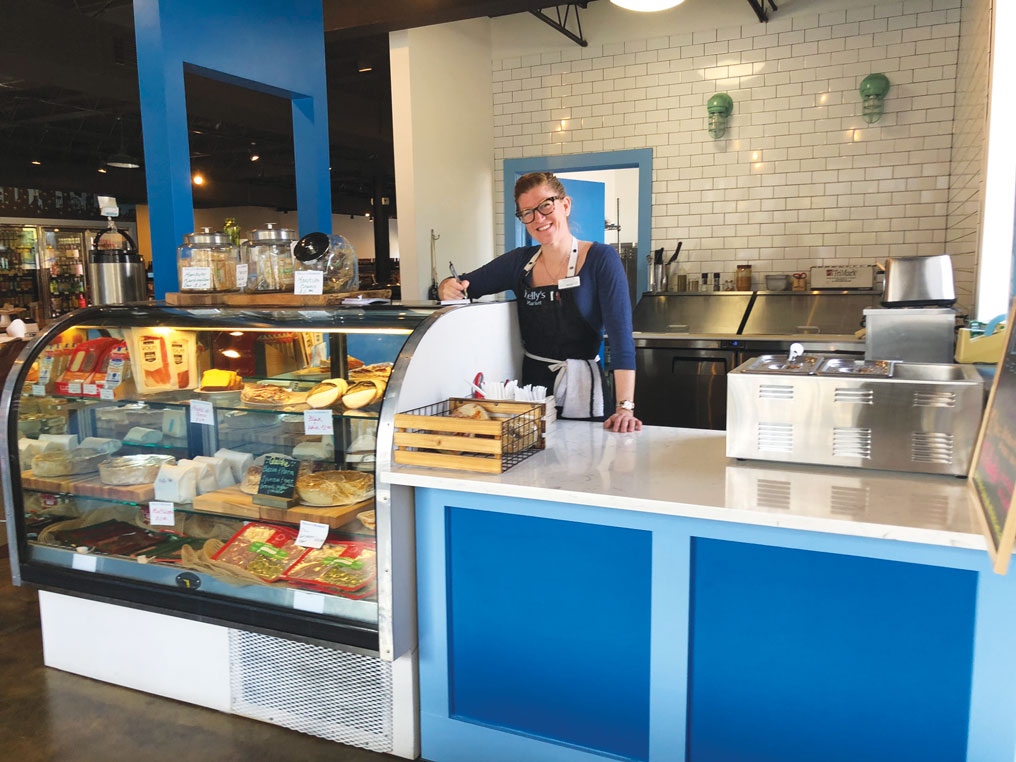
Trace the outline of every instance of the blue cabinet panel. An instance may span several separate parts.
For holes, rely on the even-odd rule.
[[[977,573],[970,571],[716,540],[695,539],[693,554],[688,762],[843,762],[956,761],[966,759]]]
[[[561,743],[598,750],[627,759],[647,760],[649,743],[651,532],[451,507],[447,509],[447,542],[449,713],[454,718],[550,739]]]

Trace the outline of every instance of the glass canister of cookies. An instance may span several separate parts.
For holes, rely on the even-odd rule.
[[[241,246],[241,253],[248,266],[247,290],[254,292],[292,292],[294,287],[294,262],[292,248],[297,239],[295,231],[291,229],[278,227],[275,223],[267,223],[262,227],[251,231],[250,239]]]
[[[234,292],[246,289],[248,265],[242,259],[239,247],[235,246],[227,234],[206,227],[198,231],[184,236],[184,242],[177,250],[179,283],[181,292],[194,293]]]
[[[322,272],[322,293],[343,293],[356,291],[359,287],[358,262],[354,248],[347,239],[338,234],[329,235],[319,232],[304,235],[293,248],[295,270],[318,270]]]

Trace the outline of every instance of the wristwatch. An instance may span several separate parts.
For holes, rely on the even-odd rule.
[[[631,400],[622,400],[617,403],[617,408],[626,410],[630,412],[633,412],[635,408],[634,402]]]

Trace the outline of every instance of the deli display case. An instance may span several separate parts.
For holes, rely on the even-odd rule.
[[[341,742],[410,757],[416,756],[416,627],[411,493],[375,481],[375,469],[391,460],[393,415],[464,392],[478,367],[497,376],[517,374],[518,340],[508,303],[445,308],[429,304],[326,309],[171,308],[158,305],[87,308],[57,321],[26,348],[8,376],[2,399],[4,490],[14,582],[39,587],[47,665],[273,722]],[[225,684],[199,676],[143,668],[130,644],[178,628],[190,628],[172,645],[209,662]],[[463,354],[453,338],[481,348]],[[210,683],[194,696],[194,681]],[[286,690],[268,689],[283,680]]]

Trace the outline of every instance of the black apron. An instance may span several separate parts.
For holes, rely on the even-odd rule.
[[[581,314],[575,302],[574,288],[561,289],[556,285],[534,287],[529,285],[530,272],[524,269],[520,274],[516,289],[518,318],[523,346],[527,353],[555,360],[580,359],[586,360],[596,358],[603,339]],[[522,384],[543,385],[552,393],[556,374],[550,370],[549,364],[523,355]],[[604,415],[579,420],[603,421],[610,406],[608,391],[601,368],[598,380],[603,391]]]

